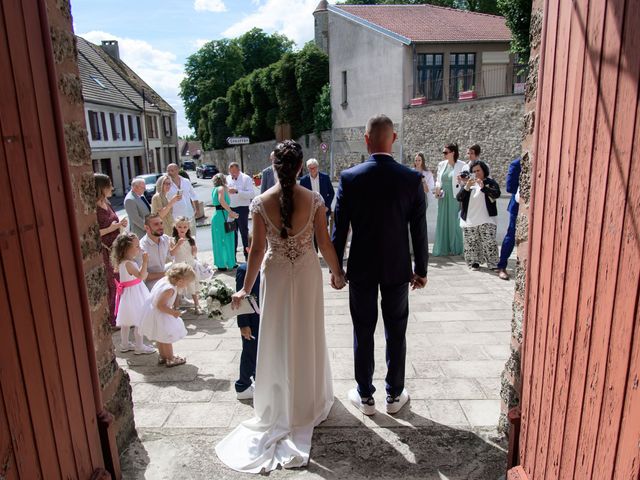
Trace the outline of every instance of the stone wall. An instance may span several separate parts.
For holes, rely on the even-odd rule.
[[[435,172],[438,164],[443,159],[442,148],[447,143],[458,143],[460,151],[460,158],[464,159],[467,147],[476,143],[480,145],[482,150],[481,159],[489,164],[492,176],[503,188],[509,163],[521,153],[524,100],[523,96],[508,96],[462,102],[412,107],[404,110],[402,135],[403,143],[403,163],[412,165],[416,151],[424,151],[429,169]]]
[[[520,205],[516,228],[516,236],[517,258],[512,324],[511,353],[502,374],[502,383],[501,394],[502,404],[499,425],[499,430],[507,435],[510,428],[507,415],[510,409],[520,405],[520,398],[522,390],[521,377],[521,359],[523,335],[523,321],[525,314],[526,276],[528,257],[529,210],[531,183],[531,175],[534,159],[532,155],[532,150],[534,143],[534,132],[536,113],[536,102],[542,26],[544,4],[543,0],[533,0],[530,29],[531,49],[529,64],[529,76],[527,80],[525,90],[524,123],[522,146],[522,154],[520,181]]]
[[[136,433],[133,417],[133,406],[128,375],[117,365],[108,322],[107,289],[95,208],[95,194],[91,155],[85,121],[81,82],[78,71],[75,38],[72,28],[71,8],[68,0],[48,0],[48,9],[52,44],[56,71],[61,115],[64,126],[65,145],[73,192],[86,285],[93,326],[93,339],[103,401],[107,408],[115,417],[115,428],[118,450],[122,451]]]
[[[266,167],[271,164],[269,158],[271,153],[277,144],[276,140],[272,140],[242,146],[242,153],[245,173],[251,175],[261,172]],[[319,137],[314,134],[304,135],[296,140],[303,148],[304,157],[305,161],[310,158],[316,158],[320,165],[320,170],[328,173],[330,170],[330,164],[329,151],[323,152],[320,147],[323,142],[330,148],[331,142],[331,137],[330,132],[323,132]],[[231,148],[209,151],[205,151],[202,158],[202,163],[211,163],[217,166],[220,171],[224,172],[228,171],[228,165],[233,162],[241,163],[240,154],[240,147],[229,147]]]

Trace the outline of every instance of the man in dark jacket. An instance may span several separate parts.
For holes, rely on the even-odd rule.
[[[367,124],[365,139],[370,156],[368,160],[342,172],[337,195],[333,241],[340,263],[343,259],[350,225],[352,230],[352,238],[346,274],[349,281],[350,311],[354,328],[354,357],[357,388],[349,392],[349,401],[366,415],[372,415],[376,412],[373,396],[375,389],[372,383],[374,368],[374,336],[378,313],[378,289],[382,297],[381,305],[386,337],[386,355],[388,371],[386,378],[386,412],[395,414],[410,400],[405,385],[406,332],[409,309],[408,300],[409,288],[423,288],[426,284],[428,252],[425,197],[420,174],[396,162],[392,156],[392,145],[397,137],[391,120],[383,114],[370,119]],[[416,259],[413,267],[409,250],[409,230]]]
[[[515,236],[516,224],[519,208],[519,204],[516,199],[516,194],[519,187],[519,181],[521,169],[521,158],[519,157],[510,163],[506,179],[506,188],[507,192],[512,194],[511,198],[508,205],[507,210],[510,216],[510,220],[507,232],[503,240],[500,255],[500,259],[497,265],[499,277],[504,280],[509,280],[509,275],[506,270],[508,260],[515,246]]]

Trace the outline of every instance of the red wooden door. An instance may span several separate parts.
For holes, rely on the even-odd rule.
[[[0,212],[0,351],[0,478],[15,479],[89,479],[96,469],[104,467],[96,410],[96,399],[91,370],[96,368],[91,354],[92,340],[85,326],[87,312],[78,244],[75,232],[74,211],[68,178],[65,174],[67,168],[56,100],[57,90],[49,88],[56,84],[52,66],[44,2],[11,0],[0,2],[0,139],[0,190],[2,197]]]
[[[639,96],[640,66],[640,0],[549,0],[545,2],[543,36],[537,97],[529,240],[529,257],[522,365],[522,431],[520,437],[520,467],[511,472],[512,478],[557,479],[637,480],[640,476],[640,313],[639,306],[640,252],[640,121]]]

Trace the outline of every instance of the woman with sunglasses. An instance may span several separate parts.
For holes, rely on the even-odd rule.
[[[435,240],[432,252],[432,256],[439,256],[462,255],[464,247],[462,232],[459,221],[459,203],[456,198],[461,186],[457,179],[465,166],[465,162],[459,160],[459,150],[457,144],[452,143],[445,146],[442,152],[445,159],[438,164],[434,194],[438,202],[438,211]]]

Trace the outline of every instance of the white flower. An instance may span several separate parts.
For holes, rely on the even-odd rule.
[[[214,300],[211,297],[207,296],[206,300],[207,306],[210,310],[212,305],[212,304]]]
[[[221,309],[222,305],[220,301],[216,299],[211,302],[210,308],[214,311],[218,311]]]
[[[215,287],[213,287],[209,290],[208,295],[215,297],[218,295],[219,289]]]

